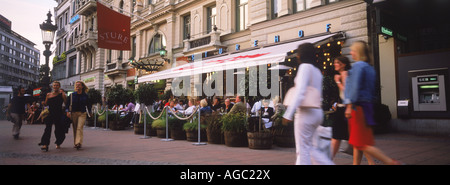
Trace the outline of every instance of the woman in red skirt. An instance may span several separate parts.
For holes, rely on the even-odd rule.
[[[354,149],[353,156],[354,157],[353,162],[354,165],[359,165],[361,162],[363,152],[381,161],[386,164],[399,164],[399,162],[385,155],[382,151],[375,147],[373,132],[371,126],[374,125],[373,116],[373,108],[372,103],[375,96],[375,81],[376,74],[374,69],[370,64],[369,49],[367,45],[364,41],[356,41],[351,47],[351,52],[352,57],[356,62],[352,65],[352,69],[348,71],[348,76],[346,81],[344,105],[346,103],[346,108],[345,115],[348,119],[349,125],[349,144],[353,145]]]

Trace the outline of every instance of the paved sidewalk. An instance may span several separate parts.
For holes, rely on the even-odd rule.
[[[5,121],[0,121],[0,165],[101,165],[105,164],[122,165],[174,165],[178,164],[209,165],[290,165],[295,163],[295,148],[283,148],[275,146],[269,150],[253,150],[246,147],[228,147],[224,145],[211,144],[196,146],[185,140],[180,140],[165,142],[158,138],[140,139],[142,135],[135,135],[132,129],[120,131],[104,131],[103,128],[95,129],[84,127],[84,140],[83,149],[78,151],[73,148],[73,134],[71,128],[61,149],[55,149],[53,133],[49,152],[42,152],[38,145],[45,126],[41,125],[28,125],[24,124],[21,130],[20,140],[14,140],[11,134],[12,123]],[[388,155],[407,164],[422,165],[450,165],[450,137],[416,136],[396,133],[392,134],[376,135],[376,145]],[[345,165],[352,164],[352,156],[344,153],[339,153],[334,162],[339,165]],[[362,164],[368,164],[364,159]]]

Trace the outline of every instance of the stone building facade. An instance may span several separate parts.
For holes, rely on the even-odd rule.
[[[299,38],[299,30],[303,31],[304,36],[311,36],[327,32],[345,32],[346,39],[342,44],[342,54],[349,55],[349,47],[352,41],[359,40],[368,41],[367,14],[367,4],[361,0],[344,0],[340,1],[332,0],[323,1],[317,0],[213,0],[202,1],[182,0],[157,0],[155,1],[138,1],[134,12],[142,18],[133,17],[131,27],[131,35],[136,41],[136,60],[147,59],[157,62],[160,57],[153,48],[153,40],[158,40],[157,37],[162,37],[161,43],[167,52],[167,57],[172,61],[157,70],[160,71],[184,64],[191,61],[192,56],[207,53],[206,57],[222,52],[236,52],[236,45],[240,45],[240,50],[250,49],[256,40],[259,45],[275,44],[274,37],[278,34],[280,39],[284,41]],[[147,75],[138,71],[137,76]]]

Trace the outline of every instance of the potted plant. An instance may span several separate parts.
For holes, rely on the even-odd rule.
[[[280,113],[282,114],[277,114],[273,122],[273,128],[272,132],[274,137],[274,142],[277,146],[284,147],[295,147],[294,127],[293,123],[295,123],[293,121],[289,122],[286,124],[282,124],[282,117],[284,113]]]
[[[97,113],[97,124],[100,124],[102,128],[106,128],[106,114],[108,114],[108,120],[110,124],[110,120],[116,119],[115,118],[115,113],[114,113],[110,111],[106,112],[108,113],[105,112],[102,114],[101,115]]]
[[[165,138],[166,136],[166,123],[165,118],[159,118],[161,119],[157,119],[153,121],[151,125],[152,127],[152,128],[156,129],[158,139],[159,138]]]
[[[222,130],[224,133],[225,146],[235,147],[244,146],[248,146],[248,144],[246,126],[247,125],[245,115],[244,113],[239,112],[237,113],[224,115],[221,119],[222,126]]]
[[[183,128],[186,133],[187,142],[188,141],[192,141],[193,142],[198,141],[198,117],[194,117],[196,118],[192,118],[186,122],[183,126]],[[201,122],[200,127],[201,127],[200,131],[201,141],[207,141],[206,136],[206,127],[207,127],[205,123],[206,116],[201,116]]]
[[[257,117],[257,119],[250,119],[248,120],[253,122],[253,124],[251,124],[256,126],[252,128],[248,128],[247,136],[248,138],[248,147],[251,149],[270,149],[272,146],[273,142],[273,138],[272,133],[268,130],[262,128],[262,122],[261,117]]]
[[[89,89],[89,91],[87,93],[88,96],[91,104],[91,106],[96,104],[101,103],[102,99],[101,101],[102,95],[101,97],[101,92],[93,88],[94,89]],[[89,115],[86,119],[86,126],[94,126],[94,114],[92,114],[92,117],[89,117]],[[91,110],[94,111],[94,109]]]
[[[146,136],[155,136],[157,135],[156,130],[155,128],[152,128],[152,124],[154,120],[147,114],[145,114],[146,116],[146,127],[145,125],[146,132]],[[144,117],[142,116],[140,116],[138,123],[134,123],[134,128],[135,134],[139,135],[143,135],[144,133]],[[152,116],[155,117],[159,116],[160,112],[151,112]],[[165,122],[164,123],[165,125]],[[165,126],[164,127],[165,129]]]
[[[205,121],[207,124],[206,133],[207,131],[207,137],[208,143],[215,144],[224,144],[224,135],[221,129],[222,125],[221,119],[221,115],[217,112],[213,112],[210,116],[206,117],[205,116]]]
[[[109,103],[113,105],[118,104],[118,105],[127,103],[127,100],[129,100],[130,96],[129,92],[120,85],[118,85],[111,87],[111,88],[107,93],[107,98]],[[111,130],[124,130],[127,124],[120,120],[119,119],[119,114],[115,114],[115,119],[111,120],[108,119],[108,126],[109,126]],[[118,107],[115,112],[119,113]]]
[[[168,121],[168,122],[170,133],[171,138],[175,140],[185,140],[186,138],[186,134],[184,130],[183,131],[183,126],[185,122],[186,121],[180,120],[174,116],[169,116]]]
[[[141,84],[135,92],[134,95],[138,102],[142,104],[141,108],[145,107],[143,105],[147,106],[151,105],[155,102],[157,95],[157,91],[154,87],[153,84]],[[151,125],[151,124],[154,120],[148,115],[147,114],[146,110],[142,109],[141,113],[145,113],[147,125],[144,125],[144,117],[140,116],[139,117],[141,118],[139,122],[135,122],[134,125],[135,133],[137,132],[143,134],[144,134],[144,126],[147,130],[146,133],[147,135],[151,135],[150,132],[147,132],[152,130],[150,126],[148,127],[146,126]],[[152,116],[155,117],[155,114],[152,113]],[[156,132],[154,132],[155,134],[156,136]]]

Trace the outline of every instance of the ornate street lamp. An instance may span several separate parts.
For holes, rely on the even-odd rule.
[[[159,53],[162,59],[163,57],[164,61],[169,63],[170,65],[170,59],[166,58],[167,52],[163,46],[159,51]]]
[[[52,45],[54,39],[55,31],[57,30],[57,26],[52,24],[52,22],[51,18],[52,14],[51,15],[50,10],[47,15],[47,20],[41,24],[40,23],[40,28],[42,32],[42,37],[43,43],[45,46],[45,52],[44,50],[43,54],[45,57],[45,68],[44,70],[45,74],[43,78],[42,77],[41,86],[43,87],[43,91],[44,97],[47,92],[48,92],[48,88],[50,83],[49,70],[50,72],[49,63],[49,58],[52,53],[50,50],[50,46]]]

